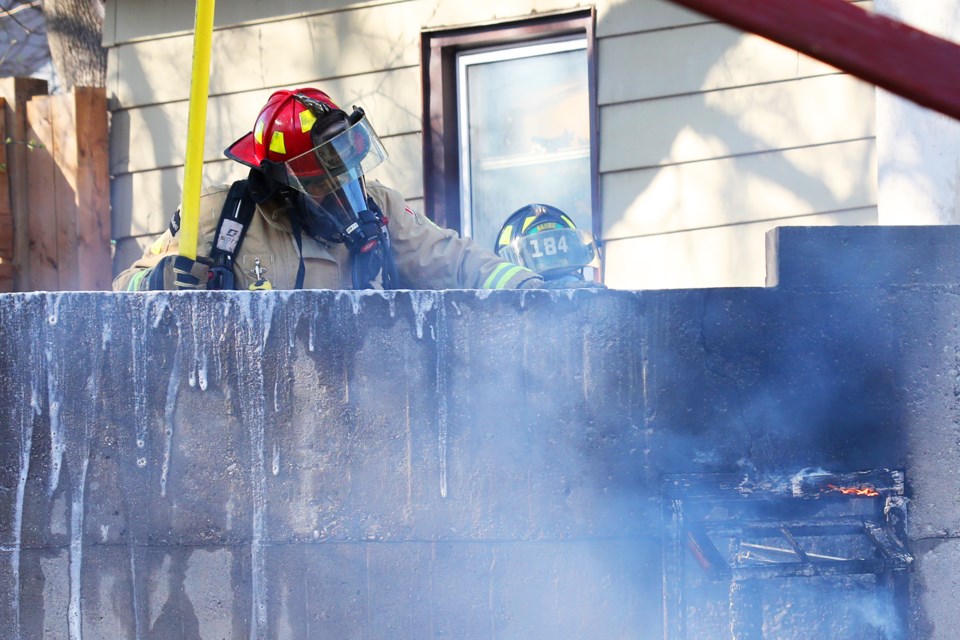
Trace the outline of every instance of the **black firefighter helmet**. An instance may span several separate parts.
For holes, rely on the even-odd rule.
[[[577,228],[571,218],[558,208],[547,204],[534,203],[523,206],[508,217],[497,236],[494,251],[502,258],[540,273],[547,280],[557,279],[573,276],[583,280],[582,268],[587,267],[599,267],[600,261],[599,250],[591,233]]]

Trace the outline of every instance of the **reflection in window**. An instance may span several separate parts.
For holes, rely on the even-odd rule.
[[[546,43],[458,54],[457,59],[460,150],[462,231],[492,249],[500,225],[515,210],[527,203],[542,202],[557,206],[571,216],[578,227],[588,230],[592,229],[591,218],[590,108],[586,38],[580,37]]]

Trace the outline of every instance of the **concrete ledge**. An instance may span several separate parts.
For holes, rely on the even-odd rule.
[[[950,285],[960,283],[960,225],[942,226],[869,226],[779,227],[767,232],[767,286],[826,289],[867,286]]]

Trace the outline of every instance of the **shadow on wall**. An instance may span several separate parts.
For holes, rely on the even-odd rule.
[[[666,29],[617,33],[638,11],[621,3],[602,16],[598,33],[616,32],[599,43],[599,87],[604,231],[608,260],[608,284],[620,288],[763,285],[764,231],[785,224],[875,224],[876,186],[873,87],[811,59],[759,37],[687,14],[686,24]]]
[[[954,162],[944,160],[954,157],[960,141],[960,123],[883,90],[877,90],[877,125],[882,134],[878,139],[879,216],[881,224],[957,224],[960,220]],[[874,5],[877,12],[950,40],[957,41],[960,19],[952,3],[938,3],[921,12],[909,3],[898,0],[877,0]]]

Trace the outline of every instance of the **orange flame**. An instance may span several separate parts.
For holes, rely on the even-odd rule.
[[[879,496],[880,494],[877,490],[872,487],[838,487],[829,483],[826,487],[840,492],[846,495],[851,495],[871,497]]]

